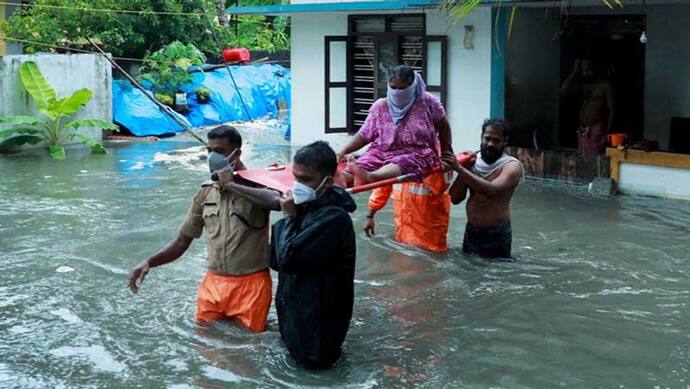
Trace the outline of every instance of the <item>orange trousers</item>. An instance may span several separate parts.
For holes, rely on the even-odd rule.
[[[447,251],[447,236],[451,206],[450,197],[447,191],[452,174],[439,172],[426,177],[422,183],[408,182],[399,185],[399,189],[395,190],[390,186],[375,189],[370,196],[368,206],[371,211],[377,211],[385,207],[388,200],[392,195],[394,201],[393,208],[395,227],[395,239],[401,242],[419,247],[423,249],[438,253],[443,253]]]
[[[265,330],[267,318],[272,298],[272,282],[269,269],[241,276],[234,276],[220,275],[207,271],[198,289],[197,304],[195,316],[197,322],[204,323],[225,318],[233,319],[254,332],[261,332]]]

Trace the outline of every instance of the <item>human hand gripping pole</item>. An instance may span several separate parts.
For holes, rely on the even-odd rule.
[[[297,212],[291,190],[288,190],[285,194],[279,201],[281,210],[286,216],[296,216]]]
[[[364,192],[384,186],[410,181],[416,178],[416,174],[410,173],[388,179],[377,181],[362,185],[346,189],[348,193],[353,194]],[[457,156],[457,163],[455,168],[456,172],[460,166],[469,166],[476,158],[476,153],[464,152]],[[439,166],[424,172],[423,176],[425,177],[442,171],[442,168]]]

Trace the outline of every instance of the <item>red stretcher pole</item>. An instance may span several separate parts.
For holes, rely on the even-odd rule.
[[[351,194],[355,194],[371,190],[382,187],[413,180],[415,178],[415,174],[406,174],[391,178],[373,182],[356,187],[346,188],[346,191]],[[476,154],[472,153],[463,153],[458,156],[458,161],[462,166],[467,167],[476,158]],[[423,176],[426,177],[441,171],[441,167],[436,167],[424,173]]]
[[[351,194],[355,194],[367,191],[386,186],[413,180],[416,174],[407,174],[391,178],[373,182],[355,187],[347,188],[346,187],[346,191]],[[442,170],[440,168],[436,168],[427,172],[423,177],[426,177]]]

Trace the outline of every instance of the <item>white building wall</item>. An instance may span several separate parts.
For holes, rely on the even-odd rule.
[[[480,7],[471,12],[468,16],[454,24],[444,11],[437,10],[427,11],[427,35],[448,35],[448,91],[446,104],[447,116],[452,129],[454,150],[459,151],[479,149],[482,122],[490,116],[491,88],[491,31],[492,27],[491,8],[487,7]],[[465,25],[473,25],[475,32],[473,49],[465,49],[463,45]]]
[[[19,74],[19,67],[26,61],[35,61],[43,75],[56,91],[59,99],[68,96],[77,90],[87,88],[93,91],[92,99],[84,108],[72,117],[74,119],[86,117],[108,120],[112,120],[112,72],[110,63],[100,55],[86,54],[40,54],[36,55],[12,55],[0,56],[0,116],[27,115],[42,117],[33,100],[24,89]],[[102,131],[98,129],[91,129],[85,128],[78,131],[100,141],[102,137]]]
[[[452,127],[454,148],[458,151],[478,149],[482,121],[490,115],[491,49],[491,8],[478,8],[460,22],[453,24],[445,12],[434,10],[427,11],[427,35],[448,35],[448,93],[446,105],[448,117]],[[344,145],[351,137],[346,134],[324,134],[324,111],[325,102],[324,89],[324,35],[346,35],[348,14],[344,13],[293,14],[291,21],[292,28],[291,34],[292,108],[291,116],[292,124],[292,144],[299,146],[321,139],[329,141],[333,147],[337,149]],[[474,49],[463,49],[464,25],[473,25],[475,30]]]
[[[291,17],[291,70],[292,74],[291,99],[291,127],[292,143],[298,146],[322,139],[329,141],[336,150],[350,138],[345,134],[324,134],[325,122],[324,109],[325,105],[324,80],[325,75],[324,62],[324,36],[331,35],[347,35],[347,14],[343,13],[296,14]]]
[[[631,163],[621,163],[620,166],[618,188],[622,193],[631,194],[649,195],[690,200],[690,169],[671,168],[637,164]]]

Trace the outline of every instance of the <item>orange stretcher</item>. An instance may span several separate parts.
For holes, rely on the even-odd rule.
[[[284,165],[280,165],[274,163],[265,168],[251,169],[238,171],[235,173],[245,180],[285,193],[292,188],[294,179],[292,172],[292,164]],[[352,194],[368,191],[380,187],[408,181],[414,179],[415,174],[407,174],[388,179],[377,181],[354,187],[346,188],[347,191]],[[475,160],[476,154],[472,152],[464,152],[457,155],[456,156],[460,165],[467,167]],[[428,171],[424,174],[425,177],[441,170],[440,166]],[[342,162],[338,166],[339,172],[345,169],[347,164]]]

